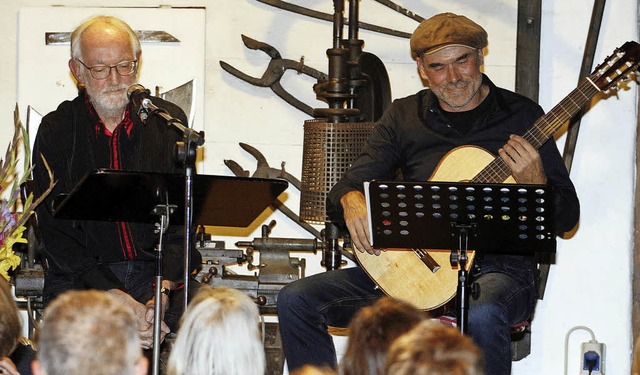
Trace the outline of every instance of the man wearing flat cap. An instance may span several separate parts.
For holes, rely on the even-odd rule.
[[[330,192],[327,207],[332,220],[348,229],[354,248],[365,256],[375,257],[381,255],[381,249],[371,248],[363,183],[372,180],[391,180],[400,172],[406,181],[463,181],[472,179],[480,170],[468,171],[477,154],[466,152],[453,165],[442,161],[463,150],[489,153],[502,160],[516,182],[522,184],[547,184],[553,187],[556,229],[560,232],[572,230],[579,218],[579,203],[575,190],[553,138],[537,149],[521,137],[543,113],[541,107],[527,98],[496,86],[481,70],[483,63],[483,50],[488,44],[486,30],[468,18],[451,13],[442,13],[423,21],[413,33],[409,44],[421,78],[428,88],[408,97],[395,100],[376,125],[363,152]],[[360,266],[318,274],[301,279],[283,288],[278,297],[278,313],[285,354],[290,371],[308,363],[321,366],[337,366],[332,338],[327,332],[327,326],[345,326],[358,309],[373,302],[384,294]],[[509,374],[511,370],[510,326],[531,317],[537,299],[538,283],[537,265],[533,256],[526,255],[513,245],[507,244],[495,249],[486,249],[476,256],[471,272],[471,281],[479,286],[479,294],[470,298],[468,314],[468,333],[484,352],[487,375]]]

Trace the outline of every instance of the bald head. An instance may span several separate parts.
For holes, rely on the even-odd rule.
[[[127,40],[131,48],[134,56],[139,56],[141,49],[139,39],[135,33],[126,22],[111,16],[95,16],[85,21],[75,29],[71,35],[71,59],[82,59],[85,47],[95,47],[88,44],[91,43],[97,43],[109,40],[118,40],[120,41]]]

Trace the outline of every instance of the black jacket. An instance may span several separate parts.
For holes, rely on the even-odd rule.
[[[154,245],[159,237],[154,232],[154,224],[104,222],[61,219],[52,217],[51,205],[54,197],[62,193],[69,193],[86,173],[100,168],[147,172],[181,172],[174,151],[174,144],[182,137],[174,127],[170,127],[158,116],[150,116],[145,124],[135,115],[134,108],[129,108],[133,124],[129,133],[119,126],[110,138],[99,127],[99,118],[88,102],[86,95],[82,92],[74,100],[61,103],[57,109],[44,117],[38,131],[33,152],[35,194],[40,195],[50,182],[40,155],[45,158],[53,172],[56,185],[52,192],[37,210],[40,233],[43,238],[45,255],[52,273],[73,281],[75,287],[101,289],[122,288],[122,284],[104,264],[126,260],[154,260]],[[186,117],[180,108],[159,98],[152,98],[155,104],[186,124]],[[179,280],[182,274],[180,261],[165,262],[164,273],[165,279]],[[180,244],[181,228],[174,228],[164,239],[170,243]],[[193,262],[198,262],[200,258],[196,255]]]

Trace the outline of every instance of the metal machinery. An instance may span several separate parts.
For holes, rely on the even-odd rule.
[[[255,299],[262,312],[268,314],[275,313],[276,297],[280,289],[289,283],[305,276],[306,262],[304,258],[291,257],[290,251],[303,252],[316,252],[318,248],[318,243],[316,239],[270,238],[269,235],[276,222],[272,221],[262,226],[262,237],[255,238],[251,241],[240,241],[235,244],[239,247],[246,247],[246,249],[225,249],[223,241],[212,241],[210,235],[201,230],[197,233],[198,241],[197,248],[203,256],[203,266],[195,278],[202,283],[217,286],[225,285],[244,291]],[[247,271],[259,271],[252,274],[238,274],[228,269],[230,265],[246,266]],[[260,251],[259,264],[254,264],[254,251]]]
[[[325,224],[324,237],[325,246],[323,252],[322,265],[328,270],[338,269],[342,263],[341,257],[342,252],[338,244],[341,232],[327,217],[325,210],[328,193],[362,150],[376,120],[380,117],[391,100],[389,80],[384,65],[376,56],[362,51],[363,41],[358,38],[358,21],[359,5],[357,0],[349,0],[349,39],[343,39],[343,26],[344,0],[334,0],[333,35],[333,45],[327,52],[329,63],[329,74],[325,80],[319,80],[313,88],[318,98],[328,103],[329,108],[317,108],[312,111],[315,119],[304,121],[304,144],[301,185],[300,220],[318,224]]]
[[[202,283],[214,286],[229,286],[243,291],[254,298],[262,315],[275,315],[277,294],[286,284],[305,276],[306,262],[304,258],[291,257],[290,251],[315,253],[319,247],[317,239],[275,238],[270,238],[269,234],[277,222],[273,221],[262,226],[262,236],[251,241],[239,241],[235,245],[247,249],[225,249],[224,242],[211,240],[211,236],[201,228],[197,235],[197,248],[203,256],[202,268],[195,278]],[[262,326],[265,351],[267,362],[266,374],[281,374],[284,364],[284,356],[277,323],[263,321]],[[247,271],[257,271],[252,274],[239,274],[232,271],[229,266],[246,266]],[[259,263],[255,264],[254,251],[259,251]]]

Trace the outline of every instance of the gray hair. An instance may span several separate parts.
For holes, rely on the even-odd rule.
[[[258,324],[259,313],[256,305],[248,295],[238,290],[224,286],[215,288],[203,285],[189,305],[184,316],[168,361],[168,375],[263,375],[265,370],[265,357]]]
[[[85,21],[81,24],[72,32],[70,40],[71,47],[70,51],[72,59],[80,59],[82,54],[81,37],[85,31],[95,25],[109,25],[121,30],[128,34],[131,44],[134,56],[137,56],[141,50],[140,42],[136,34],[127,23],[115,17],[111,16],[99,15],[100,16],[95,16]]]
[[[131,309],[115,297],[104,291],[84,290],[66,292],[57,297],[45,310],[37,335],[38,350],[37,358],[47,375],[85,375],[89,373],[93,375],[134,375],[135,365],[142,355],[136,319]]]

